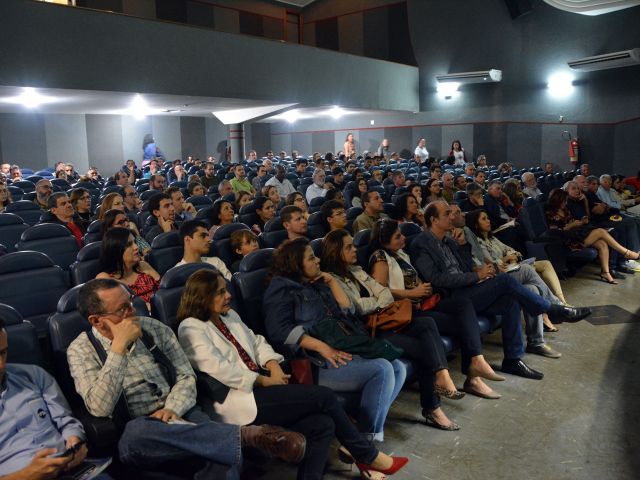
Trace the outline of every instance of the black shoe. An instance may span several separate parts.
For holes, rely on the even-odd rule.
[[[613,279],[623,279],[627,278],[621,273],[620,267],[617,268],[619,269],[610,269],[610,275],[611,275]],[[624,273],[628,273],[630,272],[626,272]]]
[[[592,312],[590,308],[584,307],[569,307],[562,305],[557,304],[553,304],[547,312],[549,315],[561,317],[564,321],[571,322],[576,322],[581,320],[589,316]]]
[[[520,359],[512,360],[514,359],[505,359],[503,361],[501,370],[502,372],[523,377],[529,379],[540,380],[544,377],[543,373],[530,368]]]
[[[636,272],[630,268],[624,265],[618,265],[615,270],[619,274],[625,274],[634,275]],[[614,276],[613,271],[611,273],[614,278],[619,278]]]

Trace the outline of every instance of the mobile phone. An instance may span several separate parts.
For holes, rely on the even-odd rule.
[[[52,458],[67,457],[72,455],[79,451],[80,449],[86,442],[85,440],[81,440],[81,441],[77,443],[71,447],[61,452],[51,455]]]

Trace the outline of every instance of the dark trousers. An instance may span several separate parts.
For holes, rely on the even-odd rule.
[[[258,412],[254,424],[268,424],[281,426],[303,434],[307,440],[305,457],[298,470],[298,479],[322,479],[330,445],[334,436],[345,446],[357,461],[369,464],[376,458],[378,451],[369,441],[365,439],[348,417],[332,390],[326,387],[311,385],[280,385],[263,388],[255,388],[254,395]]]
[[[505,359],[520,359],[524,354],[524,347],[521,329],[521,307],[533,315],[539,315],[547,311],[550,305],[548,301],[519,284],[513,277],[507,274],[501,273],[492,279],[488,279],[481,283],[454,290],[453,299],[467,298],[472,302],[476,311],[489,315],[502,315],[502,327],[503,347]]]
[[[429,316],[429,312],[424,312],[424,316],[415,314],[412,322],[398,333],[384,332],[380,337],[387,339],[394,345],[403,349],[404,353],[403,357],[411,360],[415,367],[420,391],[421,407],[426,410],[431,411],[439,407],[440,403],[439,396],[434,393],[435,373],[440,370],[447,368],[447,361],[442,342],[435,321]]]
[[[457,297],[459,298],[445,298],[440,300],[435,308],[425,313],[433,318],[440,333],[449,336],[457,338],[461,347],[461,368],[463,373],[467,374],[471,358],[478,355],[482,354],[482,346],[480,333],[477,316],[473,303],[467,298]]]

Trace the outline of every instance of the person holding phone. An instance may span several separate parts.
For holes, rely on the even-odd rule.
[[[0,397],[3,405],[0,414],[0,477],[9,480],[27,478],[54,478],[79,466],[87,457],[86,436],[81,423],[73,417],[69,406],[54,378],[38,366],[22,364],[7,364],[8,342],[7,332],[4,328],[4,321],[0,317]]]

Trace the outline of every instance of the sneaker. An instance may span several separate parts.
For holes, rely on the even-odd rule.
[[[527,353],[533,354],[555,359],[560,358],[562,354],[554,350],[546,344],[542,344],[544,345],[532,346],[528,345],[526,348]]]
[[[636,272],[640,272],[640,263],[634,260],[627,260],[623,265],[631,270],[635,271]]]

